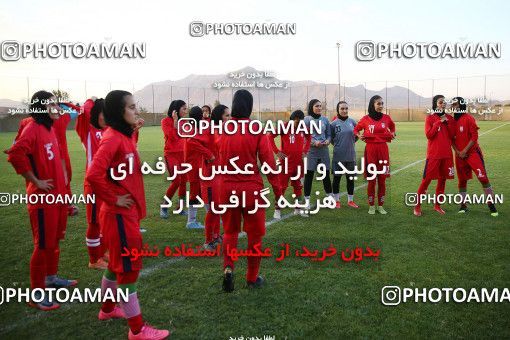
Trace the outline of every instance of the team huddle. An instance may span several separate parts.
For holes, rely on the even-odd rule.
[[[244,134],[239,131],[233,134],[205,133],[182,138],[177,131],[184,118],[191,119],[196,123],[205,119],[220,125],[232,120],[238,123],[249,121],[253,106],[253,97],[249,91],[239,90],[234,94],[230,108],[224,105],[188,108],[183,100],[173,100],[161,125],[164,136],[164,159],[172,181],[164,194],[166,200],[172,200],[176,194],[181,204],[185,200],[189,183],[188,209],[179,213],[187,216],[187,229],[204,229],[204,249],[212,251],[220,246],[223,251],[223,291],[233,292],[235,262],[226,250],[237,248],[239,232],[245,230],[250,251],[260,246],[266,230],[266,209],[255,209],[257,194],[265,188],[259,163],[265,163],[274,169],[285,160],[288,170],[281,174],[268,173],[266,177],[273,190],[275,204],[274,219],[281,219],[282,207],[277,203],[291,184],[295,201],[304,201],[306,209],[295,209],[293,213],[307,219],[311,206],[310,199],[314,178],[321,167],[324,193],[341,209],[340,194],[341,170],[353,171],[358,163],[354,144],[360,140],[366,144],[363,157],[366,164],[372,164],[377,176],[368,177],[366,171],[369,214],[387,214],[384,205],[387,178],[390,174],[390,156],[388,144],[396,138],[395,122],[385,113],[381,96],[373,96],[368,103],[368,114],[357,122],[349,116],[348,105],[344,100],[337,104],[335,117],[331,122],[322,113],[322,103],[316,99],[310,100],[306,116],[300,109],[291,113],[288,124],[296,125],[303,121],[307,127],[314,121],[321,128],[311,133]],[[133,95],[127,91],[111,91],[104,99],[91,98],[80,106],[58,101],[51,92],[37,91],[30,100],[31,117],[23,119],[14,143],[6,153],[16,172],[25,178],[27,194],[69,195],[72,170],[66,139],[66,128],[71,119],[76,119],[76,131],[85,149],[86,165],[83,194],[95,195],[95,202],[86,204],[87,229],[86,238],[90,268],[104,271],[101,281],[101,289],[128,289],[128,301],[103,303],[98,314],[99,320],[122,318],[128,320],[128,339],[165,339],[170,331],[157,329],[143,322],[136,286],[142,263],[141,256],[135,259],[121,255],[124,249],[142,249],[140,222],[146,215],[146,203],[141,161],[137,148],[139,132],[145,122],[139,116]],[[452,106],[453,117],[447,113],[445,96],[434,96],[433,103],[434,114],[427,116],[424,129],[428,141],[426,165],[418,194],[424,194],[432,180],[437,180],[436,194],[444,193],[446,180],[454,176],[453,149],[460,193],[465,196],[468,181],[474,172],[481,183],[486,195],[494,195],[488,179],[482,152],[479,145],[476,121],[468,114],[462,98],[456,97]],[[77,280],[57,276],[60,253],[59,243],[64,239],[68,217],[78,213],[77,207],[58,204],[27,204],[32,231],[34,248],[30,262],[30,287],[35,288],[76,286]],[[261,256],[248,256],[247,261],[246,285],[249,289],[264,286],[264,279],[259,273]],[[230,202],[232,196],[242,197],[244,205],[227,208],[223,214],[216,213],[210,205]],[[346,174],[347,206],[354,209],[360,208],[354,200],[354,178]],[[60,307],[56,302],[44,299],[30,305],[41,310],[52,310]],[[115,175],[115,169],[129,161],[134,170],[120,180]],[[236,173],[230,161],[235,156],[240,167],[250,166],[254,171],[250,174]],[[210,175],[214,166],[220,166],[229,171],[205,181],[200,174]],[[206,213],[203,224],[198,221],[196,205],[200,200],[205,203]],[[160,208],[160,218],[169,219],[169,208],[162,204]],[[415,216],[422,216],[421,204],[414,208]],[[494,204],[489,204],[491,215],[498,216]],[[191,164],[191,171],[183,172],[183,163]],[[434,209],[441,214],[445,213],[437,203]],[[459,212],[467,212],[467,205],[463,203]],[[334,148],[330,157],[330,143]],[[304,174],[299,168],[307,168]]]

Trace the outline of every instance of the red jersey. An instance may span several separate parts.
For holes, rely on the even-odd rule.
[[[368,144],[371,143],[382,143],[391,142],[393,134],[395,131],[395,125],[390,116],[386,114],[383,114],[381,119],[375,120],[368,115],[366,115],[362,118],[360,120],[354,128],[354,133],[357,134],[363,130],[364,141]]]
[[[455,123],[453,118],[449,115],[445,114],[447,119],[446,123],[442,123],[439,115],[435,114],[431,114],[426,118],[425,125],[425,134],[428,140],[427,151],[427,159],[443,159],[452,157],[452,153],[451,149],[452,145],[452,140],[455,133]]]
[[[205,133],[200,135],[195,135],[194,137],[186,138],[185,141],[184,162],[192,165],[192,169],[187,175],[189,181],[199,181],[199,169],[204,167],[205,160],[212,158],[214,154],[208,147],[211,141],[211,137],[214,137],[209,133]]]
[[[16,136],[14,140],[15,143],[19,138],[20,137],[23,130],[29,123],[33,121],[33,119],[32,117],[28,117],[23,119],[22,119],[19,124],[19,128]]]
[[[284,153],[289,159],[289,163],[297,163],[301,162],[303,153],[307,153],[310,147],[311,134],[305,135],[304,131],[297,134],[293,134],[289,131],[288,133],[284,134],[280,134],[280,141],[281,147],[279,150],[275,143],[275,138],[279,135],[275,134],[268,134],[269,141],[273,151],[275,154],[280,151]]]
[[[222,175],[222,181],[226,184],[231,183],[236,184],[240,184],[246,187],[246,190],[261,190],[263,187],[263,182],[258,165],[258,161],[267,163],[272,169],[276,169],[276,163],[266,134],[254,134],[248,133],[242,134],[242,129],[238,128],[235,134],[227,134],[222,136],[220,148],[219,152],[220,156],[220,165],[230,171],[235,171],[235,169],[230,163],[230,159],[238,156],[239,158],[235,163],[240,169],[244,170],[247,165],[252,165],[247,170],[255,172],[252,174],[228,174]],[[275,190],[275,194],[278,198],[280,189],[278,175],[274,174],[268,174],[267,177],[270,183]],[[243,119],[233,118],[234,121],[250,120],[249,118]]]
[[[177,129],[174,125],[174,120],[170,117],[164,117],[161,122],[161,127],[163,131],[164,135],[165,144],[164,145],[164,154],[175,153],[181,153],[184,151],[184,147],[185,141],[178,134]]]
[[[468,155],[478,149],[478,131],[479,127],[477,126],[476,121],[470,114],[465,113],[456,121],[454,141],[457,150],[462,151],[467,145],[470,141],[474,142],[473,146],[469,149],[467,153]]]
[[[44,125],[39,124],[32,120],[23,128],[21,134],[15,143],[8,152],[8,160],[19,175],[31,170],[37,179],[43,180],[52,179],[53,189],[47,193],[56,195],[65,193],[65,181],[61,158],[59,150],[59,144],[53,127],[48,130]],[[27,194],[47,194],[44,191],[36,187],[34,183],[26,180],[26,190]],[[29,208],[37,206],[29,204]]]
[[[83,112],[77,117],[75,129],[77,133],[86,152],[86,170],[92,161],[94,155],[99,147],[99,143],[105,130],[95,128],[90,122],[90,111],[95,103],[89,98],[83,105]]]
[[[130,215],[136,215],[140,220],[146,216],[146,208],[145,195],[142,175],[141,170],[141,162],[133,139],[112,128],[108,128],[104,133],[92,163],[87,171],[86,179],[91,186],[95,194],[104,202],[101,208],[108,212]],[[117,196],[125,195],[129,193],[131,197],[136,203],[129,209],[116,206]],[[118,170],[120,164],[125,164],[124,170],[128,172],[130,160],[132,163],[132,173],[128,173],[124,178],[119,180],[114,179],[111,174],[112,168],[116,178],[122,175]]]

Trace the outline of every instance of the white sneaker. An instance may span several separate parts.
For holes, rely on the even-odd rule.
[[[279,209],[275,209],[274,212],[273,218],[278,220],[281,219],[281,211]]]
[[[294,215],[300,215],[301,217],[308,218],[309,216],[308,211],[303,210],[299,209],[295,209],[294,211]]]

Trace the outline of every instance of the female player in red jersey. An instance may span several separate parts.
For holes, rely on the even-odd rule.
[[[205,226],[205,239],[204,248],[207,250],[214,250],[217,246],[217,245],[222,243],[222,237],[220,233],[220,215],[211,210],[211,206],[214,202],[214,206],[218,206],[222,179],[220,174],[216,174],[209,180],[203,180],[201,183],[201,190],[207,211],[204,224]],[[212,167],[219,164],[219,145],[221,145],[221,141],[222,135],[217,132],[210,134],[210,139],[208,146],[213,153],[215,160],[211,162],[206,162],[203,168],[203,172],[206,177],[210,177],[211,175]],[[226,106],[220,104],[213,109],[210,118],[211,124],[219,125],[231,119],[230,109]]]
[[[488,178],[482,151],[478,143],[478,127],[475,120],[467,111],[467,105],[462,97],[453,98],[452,109],[454,113],[454,119],[456,123],[454,143],[453,147],[456,155],[455,161],[458,178],[458,186],[460,194],[465,198],[466,197],[467,185],[468,180],[472,178],[473,171],[481,184],[486,195],[489,199],[488,206],[492,217],[497,217],[498,213],[494,203],[494,193]],[[464,199],[460,208],[459,213],[463,213],[467,212],[467,206]]]
[[[116,90],[110,92],[105,99],[103,112],[106,123],[109,127],[104,133],[92,162],[87,171],[86,179],[91,186],[94,193],[103,201],[99,215],[99,220],[109,252],[109,260],[108,267],[103,276],[101,286],[104,294],[107,288],[116,291],[117,287],[129,292],[128,301],[122,301],[119,309],[113,301],[104,302],[97,318],[101,320],[126,317],[129,327],[128,339],[165,339],[170,333],[166,330],[158,330],[144,323],[141,312],[137,294],[136,284],[139,273],[142,267],[142,259],[121,255],[128,249],[141,251],[142,245],[142,237],[140,231],[140,220],[146,216],[146,208],[145,195],[140,160],[135,141],[132,137],[137,120],[137,112],[136,103],[130,92]]]
[[[279,134],[268,134],[271,147],[283,166],[286,158],[287,160],[287,169],[285,169],[279,174],[281,190],[281,195],[284,196],[290,180],[296,200],[300,200],[302,195],[302,179],[304,175],[304,163],[303,159],[310,149],[311,135],[303,133],[292,134],[289,128],[289,132],[280,134],[281,148],[279,149],[275,143],[275,139]],[[304,119],[304,111],[297,110],[292,113],[288,124],[293,124],[296,129],[300,121]],[[276,219],[281,219],[281,208],[276,203],[273,217]],[[295,209],[294,213],[299,214],[304,217],[310,216],[305,214],[300,214],[300,209]],[[301,174],[301,178],[291,180],[291,177],[296,177],[299,171]]]
[[[198,222],[196,218],[197,214],[197,208],[195,205],[199,203],[198,198],[200,195],[200,188],[201,184],[200,171],[204,168],[204,164],[214,162],[215,157],[208,145],[210,142],[210,135],[209,131],[205,131],[202,133],[198,133],[191,137],[185,139],[184,162],[191,165],[191,169],[187,174],[187,180],[190,184],[190,196],[188,214],[188,221],[186,227],[189,229],[204,229],[204,226]],[[195,129],[198,129],[198,124],[203,118],[203,113],[201,107],[195,106],[190,109],[189,118],[193,120],[191,122],[195,125]]]
[[[182,163],[184,163],[184,146],[185,140],[179,136],[177,126],[179,120],[187,115],[187,106],[185,102],[181,100],[173,100],[170,105],[167,113],[167,117],[163,118],[161,122],[161,127],[163,131],[165,143],[164,146],[164,155],[169,175],[172,176],[174,169],[182,170]],[[169,186],[165,194],[167,198],[171,200],[178,189],[179,201],[184,201],[186,194],[186,176],[178,174]],[[160,207],[160,217],[165,219],[168,218],[168,208]],[[184,210],[179,214],[186,215]]]
[[[417,204],[414,209],[414,215],[418,216],[422,215],[420,198],[426,191],[431,181],[437,179],[436,195],[436,199],[445,192],[446,179],[453,179],[454,175],[454,171],[452,151],[452,142],[455,131],[455,123],[453,119],[449,114],[445,113],[446,104],[444,95],[435,95],[432,104],[433,113],[427,116],[425,123],[425,134],[428,140],[427,149],[427,156],[423,174],[423,178],[417,192],[418,200]],[[434,206],[434,210],[441,214],[446,214],[437,202]]]
[[[234,94],[232,106],[232,119],[239,127],[234,134],[223,134],[220,149],[220,165],[230,172],[235,172],[236,168],[229,161],[237,156],[235,163],[240,169],[246,169],[253,172],[252,174],[222,174],[221,204],[229,204],[231,196],[236,196],[240,206],[234,207],[227,207],[223,216],[224,235],[223,242],[224,262],[223,266],[224,270],[223,290],[231,293],[234,289],[234,262],[231,251],[237,248],[238,240],[238,235],[241,230],[241,223],[247,235],[249,252],[253,252],[256,247],[261,247],[262,238],[265,234],[265,208],[258,208],[257,201],[263,200],[257,195],[263,188],[263,182],[258,165],[258,161],[267,163],[271,168],[276,169],[274,157],[267,137],[264,133],[255,134],[248,132],[243,135],[241,124],[249,125],[253,104],[253,98],[250,92],[246,90],[239,90]],[[259,287],[263,284],[264,280],[259,274],[261,255],[252,255],[247,257],[248,267],[246,278],[248,287]],[[278,175],[268,173],[267,177],[273,188],[275,196],[279,197],[281,193]]]
[[[12,165],[17,173],[26,179],[26,195],[53,195],[54,199],[58,195],[62,196],[66,194],[65,162],[62,157],[63,151],[60,147],[53,125],[54,121],[60,118],[60,109],[53,94],[45,91],[38,91],[32,97],[30,107],[32,119],[27,124],[16,141],[8,151],[8,160]],[[59,242],[66,228],[67,218],[67,207],[63,204],[50,204],[46,202],[38,202],[34,204],[27,204],[33,236],[34,248],[30,262],[30,281],[32,289],[49,287],[53,286],[57,288],[73,286],[77,284],[77,280],[70,280],[57,277],[60,251]],[[44,297],[41,302],[29,304],[34,307],[43,310],[57,309],[60,305]]]
[[[93,158],[99,146],[100,141],[106,128],[103,112],[104,104],[104,98],[99,99],[89,99],[85,101],[81,114],[77,117],[75,129],[86,152],[86,169],[92,164]],[[99,213],[102,202],[99,197],[95,197],[95,203],[86,203],[86,215],[88,226],[86,233],[86,241],[89,257],[89,262],[88,267],[92,269],[104,270],[107,269],[107,263],[103,258],[106,249],[101,239],[101,229],[99,223]],[[90,185],[85,178],[84,181],[84,195],[93,195],[94,193]]]
[[[354,128],[354,132],[358,137],[366,143],[364,155],[366,167],[367,170],[370,164],[374,164],[377,171],[385,173],[378,173],[374,179],[368,180],[367,192],[369,207],[368,214],[375,214],[376,211],[374,202],[376,182],[377,181],[378,190],[377,194],[378,200],[378,206],[377,210],[382,214],[388,214],[383,207],[386,187],[385,183],[386,178],[390,176],[390,167],[389,151],[387,143],[395,138],[395,125],[390,116],[383,113],[384,107],[384,103],[381,96],[375,95],[370,99],[368,107],[368,114],[362,118]],[[370,176],[365,170],[365,178]]]

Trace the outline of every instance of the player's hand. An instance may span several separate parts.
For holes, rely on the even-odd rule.
[[[358,138],[363,141],[365,141],[365,139],[366,139],[364,135],[360,134],[358,134]]]
[[[331,141],[327,140],[323,142],[322,141],[322,145],[327,146],[331,143],[329,142]]]
[[[316,147],[317,147],[321,146],[321,142],[317,141],[315,141],[313,145]]]
[[[123,195],[117,196],[117,199],[116,206],[126,208],[130,208],[131,206],[134,202],[130,197],[130,194],[125,194],[127,195]]]
[[[52,179],[49,179],[45,180],[38,180],[35,184],[37,188],[42,190],[46,192],[48,192],[54,188],[54,186],[51,182],[54,180]]]
[[[215,158],[214,154],[210,159],[206,160],[206,163],[210,163],[214,162]]]
[[[466,158],[467,154],[467,152],[463,150],[462,152],[461,150],[458,154],[459,157],[463,159],[464,158]]]
[[[173,111],[172,112],[172,118],[175,120],[173,121],[177,120],[178,116],[177,115],[177,111],[175,110]]]
[[[278,151],[277,156],[280,160],[282,160],[286,158],[287,156],[287,155],[280,151]]]
[[[447,122],[447,119],[446,114],[443,114],[440,119],[442,123]]]

